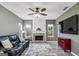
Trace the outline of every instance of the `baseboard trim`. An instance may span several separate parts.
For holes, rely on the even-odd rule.
[[[79,56],[78,55],[71,51],[71,54],[75,56]]]

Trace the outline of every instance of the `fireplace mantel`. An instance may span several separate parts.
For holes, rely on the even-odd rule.
[[[33,31],[33,33],[45,33],[45,31]]]

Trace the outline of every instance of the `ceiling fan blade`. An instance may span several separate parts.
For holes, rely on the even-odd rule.
[[[42,14],[40,15],[47,16],[47,14],[43,13],[39,13]]]
[[[33,9],[29,8],[29,10],[33,11],[34,13],[35,11]]]
[[[29,13],[31,14],[27,14],[30,15],[34,15],[36,13]]]
[[[41,11],[42,12],[46,11],[46,8],[42,8]]]

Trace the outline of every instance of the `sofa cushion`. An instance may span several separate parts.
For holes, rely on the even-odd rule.
[[[9,39],[13,45],[14,46],[15,46],[19,43],[20,43],[19,37],[15,34],[16,35],[11,35],[7,36],[9,37]]]
[[[11,42],[12,41],[19,41],[19,37],[15,34],[14,35],[10,35],[8,36]]]

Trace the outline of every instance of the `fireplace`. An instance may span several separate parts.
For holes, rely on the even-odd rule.
[[[33,33],[33,39],[31,39],[35,42],[41,41],[45,41],[45,33]]]
[[[35,36],[35,40],[43,40],[43,36]]]

